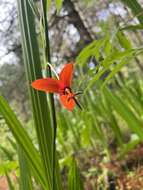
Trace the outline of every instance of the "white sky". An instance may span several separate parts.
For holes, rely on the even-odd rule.
[[[2,34],[8,29],[9,23],[9,14],[16,5],[16,0],[0,0],[0,64],[3,64],[5,62],[10,62],[10,60],[14,59],[14,55],[15,54],[11,53],[8,55],[4,56],[7,51],[7,50],[4,44],[4,39]]]

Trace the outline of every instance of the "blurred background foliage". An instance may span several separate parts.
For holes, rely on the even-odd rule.
[[[49,0],[47,10],[48,16],[51,62],[58,73],[64,64],[70,61],[75,61],[73,84],[73,90],[83,90],[83,94],[79,98],[83,108],[82,112],[76,108],[73,113],[69,112],[59,105],[56,96],[57,128],[57,149],[64,187],[73,190],[83,189],[111,189],[117,187],[120,189],[140,189],[143,187],[142,178],[142,161],[143,148],[142,144],[143,136],[143,82],[142,78],[143,66],[142,60],[143,42],[143,0],[109,0],[85,0],[81,1],[75,0],[58,0],[54,2]],[[22,55],[19,26],[17,17],[16,0],[6,1],[0,0],[0,9],[3,13],[0,19],[0,37],[1,41],[0,50],[0,92],[8,101],[18,117],[25,127],[33,142],[37,147],[37,140],[34,128],[27,87]],[[6,176],[10,189],[18,189],[18,182],[14,186],[14,181],[18,181],[19,176],[18,158],[17,154],[16,143],[7,126],[2,116],[0,116],[0,176]],[[28,0],[31,6],[37,22],[36,31],[40,49],[43,73],[46,67],[44,63],[43,51],[44,43],[42,30],[43,30],[40,18],[40,1],[36,1]],[[77,185],[74,180],[79,178]]]

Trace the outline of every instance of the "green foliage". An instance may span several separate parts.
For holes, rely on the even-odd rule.
[[[134,138],[136,139],[132,139],[125,145],[124,146],[120,153],[118,157],[119,159],[123,159],[128,153],[129,152],[137,145],[140,143],[140,139],[138,138]]]
[[[119,97],[112,94],[111,91],[105,88],[103,91],[103,92],[105,95],[107,99],[107,100],[112,107],[113,105],[114,110],[126,121],[128,125],[134,133],[135,133],[139,136],[142,141],[143,138],[143,128],[141,128],[142,124],[143,124],[140,119],[138,119],[134,113],[128,105],[124,103],[124,101]]]
[[[5,100],[0,95],[0,112],[3,116],[6,122],[17,142],[21,147],[24,151],[30,166],[33,171],[35,177],[36,177],[43,187],[45,187],[45,182],[43,170],[43,165],[42,167],[41,161],[39,155],[27,133],[9,106]]]
[[[103,85],[103,86],[120,71],[123,67],[124,66],[130,63],[132,59],[133,59],[137,56],[142,53],[142,47],[140,48],[132,48],[131,42],[129,40],[122,31],[117,31],[114,35],[112,41],[109,35],[108,35],[103,38],[92,42],[86,47],[81,51],[77,57],[76,62],[77,64],[81,64],[84,68],[86,67],[87,72],[85,77],[85,73],[84,73],[82,82],[86,82],[86,87],[84,91],[86,93],[95,83],[97,81],[102,78],[102,77],[105,78]],[[95,66],[94,67],[96,68],[92,69],[91,70],[89,65],[87,68],[87,63],[90,63],[93,59],[94,58],[97,60],[93,62]],[[107,77],[103,77],[105,75],[106,76],[107,73]]]
[[[0,164],[0,176],[2,176],[6,174],[4,173],[9,173],[16,169],[18,166],[18,162],[16,161],[6,161]]]
[[[55,6],[58,13],[59,13],[60,9],[61,10],[63,2],[63,0],[54,0]],[[51,1],[53,0],[46,0],[47,8],[49,11],[51,8],[51,6],[53,2]]]
[[[8,181],[9,190],[15,190],[14,186],[11,179],[7,173],[6,172],[7,183]]]
[[[96,87],[93,86],[88,93],[85,93],[82,102],[84,102],[84,110],[81,112],[78,110],[73,113],[74,117],[75,118],[71,119],[71,114],[63,112],[60,114],[58,119],[62,120],[62,123],[58,127],[58,142],[63,146],[58,146],[58,150],[64,152],[64,155],[70,154],[79,150],[86,150],[91,148],[100,149],[97,151],[105,151],[106,155],[110,157],[110,147],[109,142],[113,142],[118,145],[119,151],[119,155],[124,149],[126,155],[134,146],[130,146],[129,150],[125,147],[126,135],[127,133],[130,140],[132,134],[137,135],[139,139],[138,144],[142,139],[143,130],[141,126],[143,122],[142,119],[143,110],[141,105],[143,104],[141,97],[143,93],[142,89],[143,85],[138,79],[135,84],[131,82],[133,78],[131,80],[127,79],[126,83],[120,81],[121,85],[117,87],[117,84],[112,82],[112,86],[110,88],[104,87],[102,91],[100,90],[100,86],[102,86],[102,82],[96,82]],[[137,89],[131,88],[135,85]],[[64,145],[66,141],[66,146]]]
[[[32,81],[36,80],[38,78],[42,78],[42,74],[40,56],[36,33],[35,28],[34,16],[30,5],[28,0],[24,1],[18,0],[19,19],[22,37],[22,43],[26,73],[27,77],[29,92],[30,92],[32,105],[33,113],[35,124],[40,151],[42,159],[43,168],[45,173],[46,181],[46,188],[48,189],[52,189],[54,185],[56,189],[60,189],[60,188],[59,184],[55,183],[58,173],[58,172],[53,171],[57,169],[54,168],[55,164],[55,153],[54,140],[54,131],[53,131],[56,126],[56,120],[54,123],[55,117],[53,103],[53,99],[49,98],[49,100],[50,108],[48,105],[46,94],[33,90],[30,85]],[[42,15],[45,16],[45,14]]]
[[[136,25],[129,25],[121,28],[121,30],[132,30],[130,31],[142,30],[143,28],[143,24],[138,24]]]
[[[60,10],[62,6],[63,0],[55,0],[56,7],[57,11],[61,11]]]
[[[20,146],[18,146],[18,154],[19,160],[20,176],[20,188],[21,190],[25,190],[26,189],[31,190],[33,189],[32,184],[32,177],[29,165],[28,164],[27,159],[24,152]]]
[[[131,43],[126,36],[122,31],[118,31],[117,34],[117,38],[122,48],[123,47],[125,49],[132,49],[132,47]]]
[[[0,148],[3,152],[7,158],[7,159],[12,161],[13,159],[13,155],[10,151],[9,148],[5,148],[5,147],[0,145]]]
[[[76,190],[74,189],[79,190],[83,190],[83,186],[79,171],[78,167],[77,166],[76,160],[73,158],[72,159],[69,172],[68,177],[68,190]]]

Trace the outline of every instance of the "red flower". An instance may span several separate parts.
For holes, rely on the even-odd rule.
[[[33,82],[32,83],[32,87],[36,89],[37,90],[43,91],[51,93],[58,93],[60,96],[60,100],[63,106],[64,105],[68,110],[72,111],[74,108],[75,104],[76,104],[81,108],[80,104],[77,101],[75,97],[77,95],[81,93],[78,93],[74,94],[71,89],[71,85],[73,72],[73,63],[67,63],[62,70],[59,75],[59,80],[51,78],[45,78],[36,80]]]

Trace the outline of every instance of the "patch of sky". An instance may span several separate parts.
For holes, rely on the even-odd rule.
[[[69,47],[70,45],[70,48],[73,48],[73,51],[75,47],[73,46],[71,46],[71,40],[73,44],[75,44],[79,42],[80,40],[80,36],[77,29],[74,27],[75,26],[71,24],[67,26],[65,32],[63,36],[63,38],[66,42]]]
[[[118,3],[110,3],[109,6],[109,10],[112,14],[117,15],[118,15],[124,18],[125,16],[126,18],[127,12],[123,6],[122,4]]]

